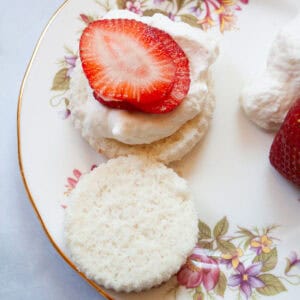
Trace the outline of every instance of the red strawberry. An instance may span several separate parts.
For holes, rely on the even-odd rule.
[[[100,93],[94,93],[95,98],[101,103],[112,108],[124,109],[129,110],[138,110],[149,113],[154,113],[156,114],[169,112],[175,109],[182,101],[188,92],[190,84],[189,71],[189,62],[184,52],[173,39],[170,35],[166,33],[159,29],[153,28],[159,40],[163,45],[166,53],[172,58],[176,66],[175,79],[174,84],[172,89],[167,97],[158,101],[151,103],[144,103],[140,102],[132,103],[132,106],[127,103],[118,101],[104,101]]]
[[[296,184],[296,185],[300,186],[300,98],[291,108],[288,113],[272,144],[270,152],[270,163],[274,166],[276,170],[289,180]]]
[[[176,66],[169,54],[165,52],[163,44],[157,42],[158,38],[154,28],[136,20],[118,19],[106,20],[100,20],[90,23],[83,33],[80,40],[80,55],[83,69],[89,81],[90,85],[95,92],[103,97],[113,99],[120,100],[132,103],[150,103],[165,98],[172,88],[174,84]]]
[[[101,103],[102,104],[110,108],[117,109],[119,109],[131,111],[137,111],[139,110],[130,103],[122,101],[108,101],[104,100],[99,94],[98,96],[96,92],[93,93],[95,99]]]

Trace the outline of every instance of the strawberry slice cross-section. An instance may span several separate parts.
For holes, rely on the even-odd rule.
[[[151,27],[151,29],[157,37],[157,42],[162,44],[165,52],[170,56],[174,63],[176,67],[174,83],[170,92],[164,98],[154,102],[149,103],[141,102],[143,101],[129,103],[117,101],[117,99],[113,98],[108,99],[103,97],[100,92],[94,91],[94,97],[101,103],[109,107],[114,108],[128,110],[137,110],[149,113],[159,114],[162,113],[167,113],[173,110],[180,104],[187,94],[189,89],[190,84],[189,67],[189,62],[184,52],[178,44],[174,40],[170,35],[163,31],[156,28]]]
[[[166,97],[171,91],[174,85],[176,77],[176,64],[168,51],[165,51],[165,47],[163,43],[159,42],[156,32],[152,27],[136,20],[120,19],[105,19],[92,22],[84,31],[80,40],[80,56],[83,69],[91,87],[98,96],[116,101],[123,101],[133,104],[148,104],[160,101]]]

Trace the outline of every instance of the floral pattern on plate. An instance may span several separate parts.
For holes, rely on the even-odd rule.
[[[170,0],[153,0],[153,2],[145,0],[118,0],[117,3],[119,9],[127,9],[142,16],[151,16],[156,13],[161,13],[176,21],[184,21],[192,26],[201,28],[205,30],[218,25],[220,30],[223,34],[224,31],[234,29],[236,22],[236,11],[240,11],[243,7],[239,4],[248,4],[249,0]]]
[[[59,117],[64,120],[70,116],[71,112],[68,107],[69,103],[69,99],[65,95],[69,88],[71,75],[74,68],[75,68],[78,55],[71,50],[65,46],[66,53],[63,59],[58,62],[60,67],[54,77],[52,84],[51,89],[55,94],[50,100],[50,105],[53,107],[59,107],[61,108],[58,112]]]
[[[179,286],[184,286],[195,300],[214,299],[218,296],[225,297],[227,289],[237,294],[238,299],[257,299],[258,296],[273,296],[286,291],[288,287],[284,284],[300,285],[300,274],[294,271],[296,266],[300,267],[300,259],[296,252],[292,252],[290,257],[286,258],[286,267],[284,271],[278,270],[278,255],[277,242],[280,240],[272,234],[278,226],[274,225],[261,229],[256,228],[250,229],[238,226],[237,229],[233,235],[228,235],[229,227],[229,222],[225,216],[214,226],[213,230],[206,224],[200,220],[198,225],[199,229],[199,240],[191,255],[178,273],[177,278]]]
[[[75,168],[72,172],[73,174],[73,175],[67,178],[67,183],[65,185],[66,190],[64,194],[65,194],[67,197],[70,193],[76,186],[79,181],[79,180],[83,174],[81,171]],[[91,171],[98,166],[95,164],[93,164],[90,168]]]
[[[193,300],[202,300],[206,299],[213,300],[218,297],[225,297],[227,289],[237,294],[237,299],[256,299],[260,296],[273,296],[288,290],[286,284],[295,285],[300,285],[300,256],[295,252],[291,252],[290,256],[286,259],[286,266],[284,270],[278,270],[278,249],[277,245],[280,240],[274,235],[274,231],[280,226],[272,225],[261,229],[257,228],[249,229],[238,226],[235,232],[231,235],[228,234],[230,226],[227,217],[223,217],[212,229],[200,219],[198,223],[199,234],[198,238],[198,242],[192,253],[176,275],[178,284],[172,291],[176,295],[179,288],[185,288]],[[67,178],[66,190],[65,195],[68,195],[75,188],[83,173],[77,169],[74,169],[72,177]],[[92,165],[90,170],[94,169],[97,165]],[[66,208],[66,203],[61,207]]]

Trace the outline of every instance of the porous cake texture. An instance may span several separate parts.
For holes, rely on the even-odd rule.
[[[171,169],[151,158],[144,156],[133,156],[119,157],[101,165],[88,174],[82,176],[77,186],[70,195],[70,204],[66,210],[65,227],[65,239],[72,259],[80,271],[84,272],[88,277],[106,288],[128,292],[146,290],[167,280],[178,271],[196,244],[198,231],[196,211],[186,181],[180,177]]]

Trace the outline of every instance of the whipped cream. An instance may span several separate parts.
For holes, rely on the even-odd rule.
[[[216,41],[206,33],[203,32],[184,23],[176,23],[161,14],[157,14],[152,17],[141,17],[126,10],[112,10],[103,17],[106,19],[123,18],[130,19],[135,19],[162,30],[170,34],[183,50],[189,60],[190,76],[191,82],[188,94],[181,104],[172,112],[164,114],[148,114],[140,112],[132,112],[108,108],[94,99],[92,90],[89,85],[88,81],[83,72],[80,61],[78,61],[72,75],[70,90],[70,108],[72,112],[72,118],[76,127],[83,127],[82,132],[83,136],[95,138],[111,138],[127,144],[148,144],[171,135],[175,132],[185,123],[193,118],[202,111],[203,105],[208,93],[207,83],[209,66],[214,62],[218,54],[218,49]]]
[[[245,112],[252,121],[262,128],[269,130],[277,130],[282,123],[289,109],[292,105],[300,96],[300,15],[283,27],[274,40],[270,51],[265,72],[249,85],[244,88],[241,95],[241,104]]]

